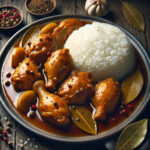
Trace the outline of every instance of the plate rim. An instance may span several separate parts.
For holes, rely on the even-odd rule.
[[[32,132],[33,133],[51,140],[62,142],[73,143],[75,143],[94,142],[98,140],[102,140],[112,136],[118,133],[125,127],[129,124],[136,120],[137,118],[142,112],[149,101],[150,99],[150,84],[146,85],[148,86],[145,92],[143,99],[144,99],[146,94],[147,96],[146,102],[142,100],[136,109],[130,116],[130,117],[118,125],[111,129],[102,133],[93,136],[93,135],[86,136],[80,137],[76,137],[64,136],[58,135],[44,131],[38,128],[27,121],[25,119],[21,120],[19,119],[23,119],[18,117],[22,117],[21,116],[10,103],[6,96],[4,92],[4,89],[2,83],[2,71],[3,65],[1,65],[0,68],[0,91],[1,95],[0,96],[0,100],[2,104],[5,109],[14,120],[18,122],[25,128]],[[12,46],[13,45],[16,38],[18,39],[22,33],[31,27],[37,24],[44,24],[44,23],[53,21],[66,19],[69,18],[77,18],[92,21],[96,21],[111,24],[117,27],[123,31],[129,37],[130,41],[136,48],[140,54],[140,56],[144,57],[144,60],[142,59],[144,63],[146,68],[149,70],[147,70],[148,82],[150,79],[150,59],[147,51],[146,50],[135,36],[133,36],[130,32],[118,25],[112,22],[102,18],[88,16],[78,15],[55,15],[57,16],[52,16],[44,18],[37,20],[26,26],[21,29],[12,36],[4,46],[0,52],[0,64],[4,64],[6,58],[8,53],[9,53],[10,49],[7,50],[7,48]],[[110,132],[111,130],[115,130],[115,131]],[[110,133],[106,133],[109,131]],[[4,56],[6,57],[1,57]]]

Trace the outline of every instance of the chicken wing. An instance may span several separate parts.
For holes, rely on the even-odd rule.
[[[52,53],[52,56],[48,58],[48,59],[44,66],[46,67],[44,69],[47,75],[47,79],[46,88],[51,91],[57,90],[56,89],[59,83],[61,83],[65,78],[71,71],[73,67],[72,59],[69,53],[69,50],[67,49],[60,49],[62,50],[58,50]]]
[[[16,69],[11,78],[11,81],[13,86],[15,90],[19,91],[28,90],[32,89],[32,84],[37,80],[41,78],[41,74],[38,70],[37,66],[28,58],[24,59],[22,63],[20,63],[18,67]]]
[[[90,73],[88,72],[83,72],[73,71],[70,76],[61,86],[58,92],[58,95],[62,97],[68,104],[82,104],[89,98],[93,95],[94,90],[94,86],[92,85],[92,81],[90,75]]]
[[[33,90],[37,93],[39,97],[39,101],[38,108],[40,114],[43,119],[53,124],[54,125],[60,126],[64,126],[68,125],[70,121],[69,116],[70,118],[70,114],[68,106],[65,101],[64,101],[58,96],[54,94],[52,94],[46,91],[44,85],[45,84],[44,81],[40,80],[38,81],[36,81],[33,86]]]
[[[101,81],[96,85],[96,91],[94,96],[92,100],[94,107],[95,105],[96,111],[94,117],[95,120],[105,120],[107,114],[113,111],[119,99],[120,95],[120,86],[119,82],[116,81],[112,78],[108,78],[108,79]]]
[[[39,63],[44,62],[46,61],[48,56],[47,53],[48,52],[52,52],[54,49],[55,51],[53,39],[51,35],[52,34],[41,34],[39,35],[34,37],[32,41],[28,43],[26,49],[25,53],[27,57],[28,57],[36,63],[38,64]]]
[[[56,42],[56,47],[57,45],[56,49],[62,49],[64,45],[65,42],[69,36],[73,31],[86,24],[88,23],[86,21],[82,21],[78,19],[67,19],[62,21],[61,21],[58,27],[55,28],[53,34],[52,34]]]

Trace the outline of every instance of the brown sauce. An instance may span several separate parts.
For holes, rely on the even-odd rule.
[[[40,116],[37,110],[36,111],[36,115],[34,118],[30,118],[26,115],[20,112],[19,111],[16,107],[16,103],[19,96],[22,92],[18,93],[15,91],[12,85],[8,86],[5,85],[5,81],[10,80],[6,75],[8,72],[13,73],[15,69],[14,70],[11,66],[11,55],[12,51],[10,51],[5,62],[3,69],[2,79],[5,91],[6,94],[8,99],[12,105],[17,111],[20,115],[30,123],[41,129],[55,134],[69,136],[77,136],[75,137],[81,136],[85,136],[89,134],[87,134],[81,130],[72,122],[70,124],[66,129],[62,129],[55,127],[50,124],[43,121]],[[121,109],[120,106],[117,107],[113,113],[108,116],[106,121],[104,122],[98,122],[97,120],[97,129],[98,133],[100,133],[108,130],[116,126],[126,119],[128,118],[128,117],[135,109],[141,101],[144,93],[147,81],[146,70],[144,66],[144,64],[141,58],[135,48],[136,55],[137,53],[138,64],[142,73],[144,80],[144,86],[142,91],[138,98],[132,102],[133,108],[133,109],[128,110],[128,116],[124,115],[120,113]],[[90,111],[94,111],[90,104],[89,103],[88,107]],[[15,44],[16,47],[19,44]]]

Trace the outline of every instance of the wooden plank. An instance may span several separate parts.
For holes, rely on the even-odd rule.
[[[150,1],[148,0],[144,0],[142,4],[143,8],[143,12],[146,25],[145,28],[146,28],[145,32],[147,45],[147,49],[149,52],[149,56],[150,54],[150,7],[149,9],[150,5]]]
[[[76,0],[75,7],[75,13],[78,15],[87,15],[86,11],[85,10],[85,0]]]
[[[0,103],[0,111],[2,126],[4,130],[6,127],[6,123],[8,119],[9,114],[8,116],[8,114],[4,109]],[[0,34],[0,38],[1,36],[0,45],[0,49],[4,46],[7,41],[9,37],[10,36],[3,34],[1,31]],[[0,147],[2,150],[6,149],[5,150],[9,149],[8,148],[7,142],[5,142],[2,140],[0,140]],[[1,3],[3,7],[3,5],[8,5],[9,1],[8,3],[8,0],[3,1],[5,0],[2,1]],[[11,135],[11,133],[10,133],[7,135]],[[10,139],[10,137],[7,138]],[[12,124],[14,125],[13,122]]]
[[[57,0],[57,5],[55,13],[58,14],[63,14],[70,15],[75,13],[75,0]]]

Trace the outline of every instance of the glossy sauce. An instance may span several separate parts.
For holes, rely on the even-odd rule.
[[[29,122],[39,128],[48,132],[49,132],[60,135],[71,136],[84,136],[88,135],[77,127],[76,126],[72,121],[69,126],[64,129],[62,129],[55,127],[50,124],[43,121],[39,114],[37,110],[36,111],[36,115],[34,118],[30,118],[26,115],[20,112],[19,111],[16,107],[17,100],[19,96],[22,92],[18,93],[15,91],[12,85],[8,86],[5,85],[5,82],[9,80],[10,82],[10,78],[6,77],[6,75],[9,71],[12,75],[14,71],[14,70],[16,70],[11,67],[11,55],[12,51],[10,51],[8,55],[4,65],[3,70],[2,78],[5,91],[6,94],[10,102],[20,115],[24,118]],[[114,127],[126,119],[135,109],[141,101],[144,93],[147,81],[146,73],[144,65],[141,59],[136,50],[135,51],[137,55],[138,61],[144,80],[144,86],[141,93],[138,97],[137,99],[132,102],[133,106],[133,109],[128,109],[128,116],[124,115],[120,113],[121,109],[120,106],[117,107],[114,112],[110,114],[107,118],[107,120],[103,122],[98,122],[97,120],[97,129],[98,133],[100,133],[108,130]],[[94,112],[94,108],[90,102],[86,107],[88,107],[91,112]],[[15,44],[15,46],[18,46],[18,44]],[[37,102],[37,107],[38,105],[38,100]]]

